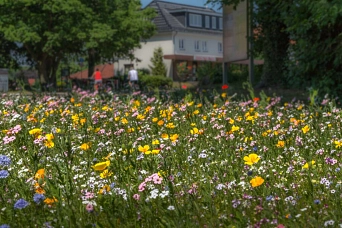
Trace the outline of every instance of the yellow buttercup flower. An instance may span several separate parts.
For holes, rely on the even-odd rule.
[[[335,148],[339,148],[342,147],[342,141],[334,141],[335,147]]]
[[[179,135],[178,134],[174,134],[170,136],[170,139],[173,143],[174,142],[179,138]]]
[[[85,151],[89,149],[90,147],[90,143],[84,143],[80,146],[80,150],[81,149]]]
[[[102,179],[108,177],[110,177],[113,173],[114,172],[109,172],[108,169],[105,169],[100,175],[100,176]]]
[[[160,143],[158,139],[152,141],[152,145],[159,145]]]
[[[256,187],[257,187],[263,184],[264,183],[264,179],[261,177],[257,176],[251,180],[250,183],[254,189],[255,186]]]
[[[95,170],[98,171],[102,171],[106,169],[110,164],[110,160],[106,160],[108,161],[98,163],[91,167]]]
[[[138,149],[139,151],[145,154],[147,154],[151,153],[149,145],[144,145],[146,146],[139,146]]]
[[[307,124],[306,126],[302,128],[302,131],[305,135],[310,129],[308,125]]]
[[[44,145],[48,148],[53,148],[55,144],[54,143],[54,142],[50,140],[46,140],[44,143]]]
[[[304,169],[308,169],[310,166],[314,166],[315,162],[313,159],[311,162],[307,163],[304,164],[302,168]]]
[[[194,129],[190,130],[190,133],[193,134],[198,134],[199,131],[198,128],[192,128]]]
[[[244,158],[245,164],[250,165],[252,165],[256,163],[260,160],[260,157],[256,154],[252,153],[254,154],[249,154],[248,156],[244,156]]]
[[[279,148],[283,148],[285,145],[285,141],[278,141],[277,145],[275,145]]]
[[[237,131],[240,129],[238,126],[233,125],[231,129],[232,132]]]
[[[35,128],[29,131],[30,136],[31,135],[35,135],[33,136],[37,138],[39,135],[43,134],[42,133],[42,129],[38,128]]]

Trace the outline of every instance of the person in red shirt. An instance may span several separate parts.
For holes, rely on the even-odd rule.
[[[102,77],[101,73],[98,68],[97,68],[95,72],[93,73],[94,83],[94,87],[95,91],[97,91],[100,85],[101,87],[102,83]]]

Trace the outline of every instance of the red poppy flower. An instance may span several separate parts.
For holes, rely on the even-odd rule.
[[[186,85],[182,85],[182,89],[187,89],[187,86]]]
[[[261,99],[257,97],[256,97],[252,100],[254,100],[254,102],[257,102]]]
[[[224,90],[229,88],[230,87],[226,84],[225,84],[223,85],[222,86],[223,91]]]

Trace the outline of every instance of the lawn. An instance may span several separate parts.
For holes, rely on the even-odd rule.
[[[342,227],[341,157],[342,153],[341,117],[342,111],[329,99],[316,103],[285,98],[286,91],[268,90],[261,94],[257,90],[252,98],[249,91],[242,96],[235,94],[233,85],[227,89],[217,88],[213,91],[206,88],[199,90],[190,88],[157,94],[142,94],[138,92],[128,95],[107,94],[102,96],[84,91],[74,91],[68,96],[39,95],[32,97],[3,95],[0,105],[1,142],[0,147],[0,227],[251,227]]]

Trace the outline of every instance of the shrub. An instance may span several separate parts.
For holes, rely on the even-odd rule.
[[[162,76],[144,75],[140,75],[139,77],[140,83],[142,87],[148,89],[148,90],[163,87],[172,87],[172,83],[173,83],[172,79],[167,77]]]

